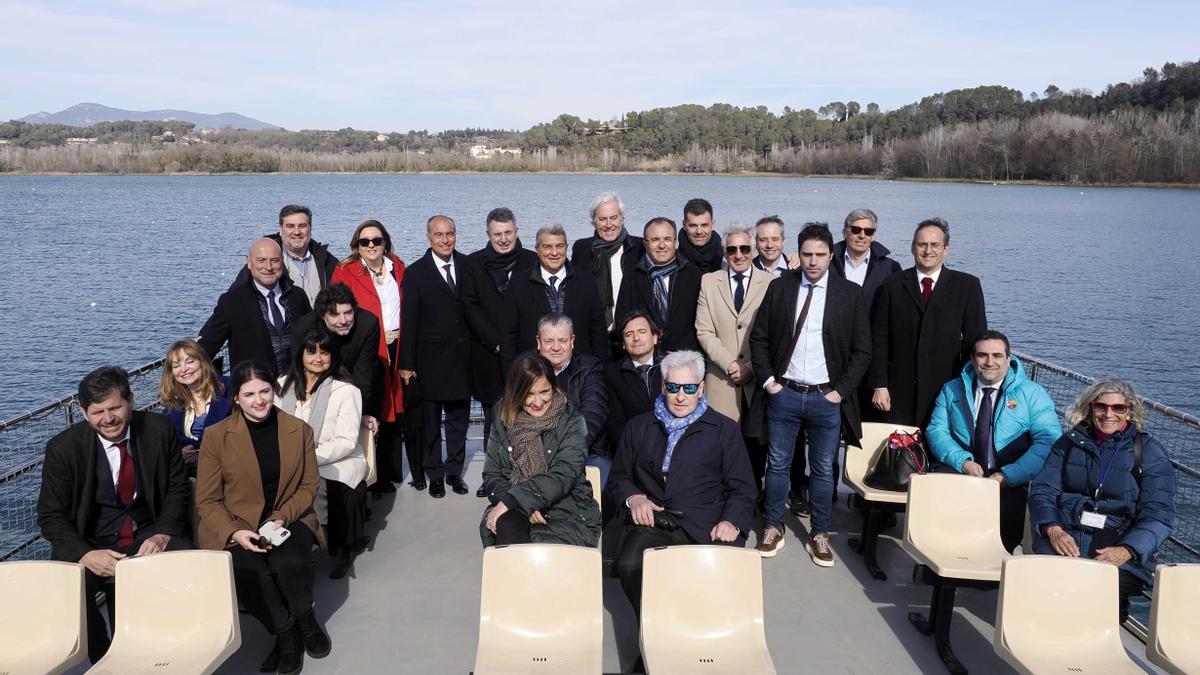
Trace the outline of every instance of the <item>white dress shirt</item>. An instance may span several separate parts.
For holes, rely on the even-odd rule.
[[[383,327],[385,331],[398,331],[400,326],[400,307],[401,301],[400,290],[394,276],[394,266],[390,258],[384,257],[383,262],[383,283],[375,286],[380,302]]]
[[[256,280],[254,280],[254,284],[259,293],[266,298],[271,291],[274,291],[274,301],[279,310],[282,317],[285,322],[289,319],[286,305],[283,304],[281,299],[282,291],[278,283],[272,288],[265,287]]]
[[[994,389],[992,396],[993,404],[993,412],[995,412],[998,401],[999,392],[1001,384],[986,385],[977,380],[975,388],[972,410],[973,421],[978,418],[978,413],[982,400],[984,387]]]
[[[940,273],[944,267],[940,267],[931,274],[924,274],[918,270],[917,273],[918,291],[923,291],[922,283],[924,278],[928,277],[933,279],[933,283],[932,288],[936,288],[940,275]]]
[[[865,284],[866,277],[870,259],[870,251],[865,255],[860,264],[855,265],[848,251],[844,254],[844,274],[846,279],[855,283],[861,287]]]
[[[450,274],[454,282],[457,288],[457,271],[453,256],[452,254],[449,260],[443,260],[436,254],[432,255],[438,275],[445,281],[446,279],[446,273],[445,266],[450,264]]]
[[[552,273],[543,266],[539,266],[542,278],[547,285],[557,289],[561,288],[561,285],[566,275],[565,265],[555,272]],[[555,276],[557,281],[552,285],[550,281],[550,276]]]
[[[112,477],[114,488],[118,485],[119,479],[121,459],[120,452],[116,442],[111,442],[97,435],[106,454]],[[127,427],[123,440],[126,444],[126,450],[130,451],[129,441],[130,439],[130,429]],[[136,499],[137,494],[136,485],[134,495]]]
[[[798,319],[810,286],[815,286],[810,307],[790,362],[784,374],[785,379],[807,385],[813,385],[827,383],[829,379],[822,337],[822,328],[829,271],[814,284],[804,276],[792,318],[793,324]]]
[[[748,295],[751,276],[755,267],[752,264],[746,271],[741,273],[744,275],[742,282],[743,293]],[[736,272],[730,268],[728,271],[729,276],[728,278],[731,294],[731,296],[736,298],[736,293],[738,284],[735,278]]]
[[[610,258],[610,269],[611,287],[612,299],[605,299],[605,303],[610,302],[615,309],[617,299],[623,278],[623,269],[622,265],[623,253],[623,249],[614,253]],[[614,322],[607,327],[611,330],[619,318],[614,316]]]

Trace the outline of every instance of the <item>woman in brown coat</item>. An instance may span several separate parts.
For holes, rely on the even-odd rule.
[[[199,515],[198,542],[201,548],[231,551],[239,601],[276,637],[276,645],[262,665],[262,672],[297,673],[302,669],[304,652],[318,659],[330,653],[330,640],[313,615],[314,543],[325,546],[313,506],[319,480],[312,429],[295,417],[275,408],[273,379],[264,365],[251,361],[236,365],[231,375],[235,414],[206,430],[199,454],[196,494]],[[269,522],[287,529],[291,535],[276,547],[260,536],[259,529]]]

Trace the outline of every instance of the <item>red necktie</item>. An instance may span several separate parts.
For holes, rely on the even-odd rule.
[[[136,490],[136,472],[132,458],[127,449],[127,441],[122,441],[116,444],[120,454],[120,464],[116,487],[119,500],[126,508],[132,504]],[[134,539],[133,532],[133,516],[127,513],[123,522],[117,544],[118,547],[126,547],[133,543]]]
[[[923,300],[927,305],[931,297],[934,283],[932,277],[925,277],[921,280]]]

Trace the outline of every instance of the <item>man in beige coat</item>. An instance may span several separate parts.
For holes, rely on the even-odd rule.
[[[705,274],[702,278],[695,323],[697,337],[706,357],[705,393],[710,406],[722,414],[740,423],[756,478],[761,481],[765,461],[764,440],[763,408],[753,405],[756,393],[748,342],[755,315],[770,283],[774,276],[752,265],[754,250],[752,229],[739,225],[732,225],[727,228],[724,238],[725,268]]]

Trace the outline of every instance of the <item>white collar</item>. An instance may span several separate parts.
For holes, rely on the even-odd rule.
[[[854,265],[848,246],[847,247],[844,256],[844,261],[847,266],[856,267],[860,266],[862,264],[869,263],[871,256],[870,248],[866,253],[860,265]]]
[[[800,272],[802,279],[802,287],[815,286],[818,288],[826,288],[829,275],[828,268],[823,276],[815,282],[810,281],[806,275],[801,270]]]
[[[276,295],[276,298],[280,298],[281,292],[278,282],[271,288],[264,287],[263,285],[256,280],[252,280],[259,293],[265,297],[269,292],[274,291]]]
[[[110,441],[104,438],[97,433],[96,436],[100,440],[102,447],[106,452],[111,448],[117,445],[118,443],[123,442],[127,443],[131,435],[131,430],[130,426],[132,423],[132,419],[127,426],[124,436],[121,441],[115,442]]]
[[[921,283],[924,278],[932,278],[934,285],[938,283],[941,271],[944,269],[944,265],[941,266],[931,274],[926,274],[917,269],[918,282]]]

